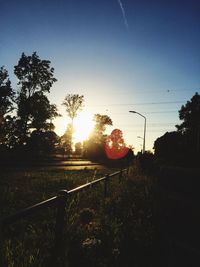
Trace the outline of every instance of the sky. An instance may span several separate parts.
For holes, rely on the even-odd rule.
[[[84,95],[85,101],[84,113],[93,114],[99,113],[110,116],[114,124],[106,130],[108,134],[115,128],[122,129],[126,143],[133,146],[136,151],[141,151],[143,142],[144,120],[142,116],[128,112],[131,110],[139,112],[146,117],[147,124],[146,135],[146,150],[152,150],[154,141],[168,131],[176,130],[175,125],[180,124],[178,111],[196,92],[200,93],[200,0],[161,0],[157,1],[145,0],[33,0],[0,0],[0,66],[4,65],[9,72],[13,87],[16,87],[16,79],[13,74],[13,67],[17,64],[22,52],[30,56],[35,50],[41,59],[47,59],[51,61],[51,66],[55,68],[55,76],[58,80],[53,86],[49,95],[50,101],[58,106],[59,111],[63,116],[55,120],[56,131],[59,135],[63,134],[68,120],[62,102],[68,93]]]

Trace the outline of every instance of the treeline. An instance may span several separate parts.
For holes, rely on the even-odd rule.
[[[16,155],[18,158],[24,154],[34,156],[38,155],[38,152],[41,152],[41,147],[43,153],[50,153],[58,141],[58,138],[54,131],[53,119],[59,116],[56,105],[50,103],[47,95],[49,94],[52,86],[57,80],[54,76],[54,70],[50,65],[50,61],[40,59],[35,51],[31,56],[27,56],[23,53],[20,58],[17,65],[14,66],[14,73],[18,81],[17,88],[14,89],[11,84],[7,70],[3,67],[0,68],[0,152],[1,158],[5,158],[7,156]],[[31,154],[27,152],[31,150]]]
[[[55,153],[59,153],[64,157],[68,157],[73,154],[83,156],[93,160],[103,161],[106,159],[105,148],[106,137],[105,132],[107,126],[111,126],[113,123],[110,117],[106,115],[94,114],[94,121],[95,123],[93,131],[87,141],[81,143],[73,144],[74,124],[74,120],[77,115],[82,109],[84,105],[84,96],[76,94],[67,94],[62,104],[65,108],[67,115],[72,121],[66,126],[66,130],[63,136],[59,136],[54,132],[55,127],[53,121],[56,117],[61,116],[55,104],[50,103],[48,96],[53,85],[57,80],[54,76],[54,68],[51,67],[51,62],[47,60],[41,60],[35,51],[32,55],[28,56],[22,53],[21,57],[18,62],[14,67],[14,74],[17,80],[17,86],[13,89],[8,72],[3,65],[0,69],[0,156],[1,162],[13,160],[26,160],[33,159],[37,160],[46,157]]]
[[[161,163],[166,163],[174,165],[199,167],[200,165],[200,94],[196,93],[185,105],[183,105],[179,111],[179,119],[183,122],[179,125],[176,125],[177,130],[172,132],[167,132],[162,136],[157,139],[154,144],[155,154],[155,158]]]

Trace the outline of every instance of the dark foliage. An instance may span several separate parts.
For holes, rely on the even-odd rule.
[[[174,132],[168,132],[156,140],[154,144],[155,154],[156,157],[164,162],[176,165],[193,166],[198,166],[200,163],[200,96],[197,92],[186,104],[187,105],[182,106],[179,112],[179,118],[184,122],[181,124],[176,126],[178,131]]]

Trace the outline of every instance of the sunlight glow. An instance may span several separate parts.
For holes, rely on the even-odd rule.
[[[74,132],[73,141],[74,143],[78,142],[82,142],[88,138],[94,127],[93,115],[87,112],[84,112],[84,111],[79,114],[78,115],[74,120]]]

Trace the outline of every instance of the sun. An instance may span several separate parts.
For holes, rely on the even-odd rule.
[[[73,141],[74,143],[81,142],[82,142],[88,138],[94,127],[93,115],[87,112],[82,112],[77,115],[77,116],[74,120],[74,128]]]

